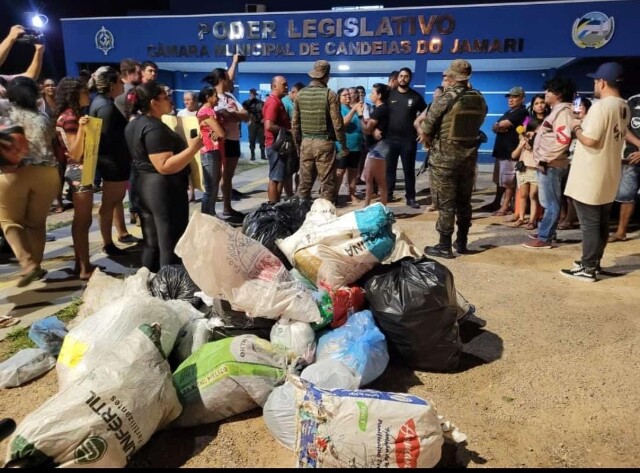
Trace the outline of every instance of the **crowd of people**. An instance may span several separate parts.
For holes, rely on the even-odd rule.
[[[251,160],[256,160],[256,146],[269,165],[268,201],[276,203],[285,195],[308,199],[317,180],[320,196],[342,206],[361,201],[368,206],[377,195],[384,206],[395,201],[397,164],[402,161],[406,205],[417,210],[415,163],[418,143],[427,149],[432,205],[426,210],[438,212],[439,243],[425,248],[426,255],[449,258],[466,253],[471,219],[471,196],[477,174],[478,149],[484,137],[480,130],[488,111],[483,94],[470,86],[471,65],[462,59],[451,62],[429,104],[411,87],[412,71],[407,67],[391,73],[387,84],[374,83],[368,96],[363,85],[332,91],[328,86],[331,70],[329,62],[317,60],[309,74],[310,82],[291,85],[282,74],[272,77],[270,94],[263,102],[251,88],[249,99],[241,103],[232,93],[239,58],[235,55],[229,69],[217,68],[203,78],[204,86],[199,92],[185,92],[178,117],[197,116],[199,127],[185,140],[162,121],[163,115],[176,114],[169,88],[157,81],[158,65],[124,58],[118,70],[108,65],[72,78],[38,80],[45,47],[36,44],[33,62],[23,74],[0,77],[0,126],[19,126],[29,145],[18,162],[0,165],[0,224],[21,268],[19,288],[42,278],[47,216],[55,200],[54,212],[63,212],[63,189],[65,182],[74,208],[72,234],[76,265],[74,271],[81,280],[88,280],[96,267],[89,262],[89,237],[95,192],[99,184],[102,196],[98,217],[104,253],[111,257],[126,253],[112,238],[115,226],[118,244],[142,243],[142,264],[154,272],[164,265],[180,262],[173,249],[187,226],[194,191],[189,176],[193,156],[200,151],[204,192],[200,211],[219,218],[243,218],[232,206],[233,178],[240,155],[240,122],[248,123]],[[623,71],[617,63],[605,63],[594,74],[594,102],[584,97],[573,105],[577,90],[570,79],[555,76],[544,84],[545,93],[531,97],[527,108],[525,90],[515,85],[507,94],[507,110],[491,127],[496,136],[494,144],[496,196],[485,208],[497,216],[509,216],[513,226],[533,231],[523,246],[532,249],[552,249],[558,230],[580,227],[583,233],[583,257],[562,274],[595,282],[607,241],[624,241],[640,181],[640,131],[629,124],[632,115],[639,119],[638,95],[627,105],[618,92]],[[86,128],[92,116],[102,121],[95,182],[86,183],[83,161]],[[0,46],[0,65],[24,29],[15,25]],[[130,223],[141,224],[143,241],[131,235],[126,228],[123,200],[129,191]],[[619,229],[608,236],[609,213],[614,200],[622,203]],[[16,154],[17,144],[3,136],[2,155]],[[221,191],[223,211],[216,214],[215,204]],[[348,190],[345,200],[338,196],[343,180]],[[356,188],[366,183],[364,196]]]

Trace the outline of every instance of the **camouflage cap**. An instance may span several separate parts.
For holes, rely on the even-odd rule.
[[[307,73],[311,78],[318,79],[324,78],[326,76],[330,73],[330,63],[325,60],[319,60],[314,63],[314,66],[312,70]]]
[[[507,94],[504,95],[507,97],[523,97],[525,96],[525,92],[523,88],[519,86],[515,86],[511,88]]]
[[[450,64],[448,68],[443,74],[452,79],[458,81],[464,81],[469,79],[471,75],[472,71],[471,65],[468,61],[461,59],[456,59]]]

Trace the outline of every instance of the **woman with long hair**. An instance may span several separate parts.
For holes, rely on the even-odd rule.
[[[519,144],[512,153],[512,159],[516,159],[521,162],[520,169],[516,166],[517,171],[516,176],[519,193],[518,194],[518,211],[512,226],[518,228],[526,224],[526,230],[533,230],[537,228],[538,212],[539,206],[537,176],[537,164],[533,156],[532,145],[535,135],[542,122],[535,118],[527,118],[525,121],[526,127],[519,136]],[[525,216],[528,202],[530,203],[530,217],[527,224]]]
[[[374,108],[369,119],[365,119],[363,115],[364,107],[364,103],[361,102],[358,113],[359,119],[363,121],[363,130],[365,135],[369,141],[369,151],[366,159],[363,173],[366,184],[366,188],[365,207],[370,204],[372,196],[374,184],[377,182],[381,203],[387,206],[386,160],[389,148],[384,139],[386,134],[389,118],[389,110],[386,102],[389,96],[390,90],[389,86],[381,83],[374,84],[370,93],[370,100],[374,104]],[[373,135],[375,130],[379,130],[381,138],[377,143]]]
[[[90,103],[90,96],[85,82],[80,79],[72,77],[65,77],[59,82],[56,92],[56,129],[58,133],[58,145],[65,151],[67,158],[67,164],[65,174],[65,179],[72,191],[74,210],[72,225],[72,235],[75,257],[75,266],[74,271],[81,280],[89,280],[95,268],[90,262],[88,233],[92,222],[93,196],[93,181],[88,185],[81,185],[84,154],[85,131],[89,118],[84,112]]]
[[[189,164],[195,154],[202,145],[201,137],[189,138],[188,144],[165,124],[161,120],[162,115],[170,113],[173,107],[171,99],[163,85],[155,81],[151,81],[133,88],[128,94],[127,99],[132,106],[133,113],[141,112],[140,116],[127,124],[125,131],[125,136],[137,177],[135,185],[139,199],[143,244],[142,265],[156,273],[162,266],[180,263],[180,259],[175,253],[175,246],[187,227],[189,215],[188,188]]]
[[[343,88],[338,90],[338,96],[340,103],[340,109],[343,121],[349,154],[345,157],[340,158],[336,160],[336,181],[338,184],[338,191],[341,186],[346,172],[349,191],[349,196],[346,203],[353,203],[356,199],[356,191],[358,164],[363,143],[363,135],[360,115],[363,115],[364,107],[363,103],[356,102],[352,103],[357,92],[354,88],[355,95],[349,88]],[[341,148],[340,144],[336,143],[337,151],[340,152]]]
[[[40,110],[47,114],[52,121],[56,119],[55,112],[56,107],[55,103],[56,83],[54,79],[50,78],[46,78],[41,82],[42,100],[42,106]],[[63,154],[55,156],[59,159],[57,166],[60,179],[60,185],[56,200],[56,204],[54,210],[55,213],[61,213],[64,211],[63,196],[62,196],[64,184],[64,174],[66,167],[66,161],[65,156]]]
[[[232,79],[229,72],[221,68],[216,68],[207,76],[203,80],[211,85],[217,92],[219,100],[215,110],[225,127],[225,138],[222,169],[222,181],[223,217],[239,218],[244,217],[242,213],[237,211],[231,207],[232,187],[232,181],[239,158],[241,154],[240,147],[240,122],[249,120],[249,114],[231,92],[233,88]]]
[[[549,115],[550,111],[549,106],[545,102],[545,94],[536,94],[531,100],[530,104],[527,110],[530,116],[535,119],[540,123],[542,123],[545,117]]]
[[[40,91],[36,82],[26,77],[17,77],[7,86],[7,100],[0,100],[0,123],[5,121],[22,127],[29,145],[29,150],[18,166],[0,166],[0,223],[6,239],[13,251],[22,269],[17,287],[23,287],[43,277],[47,272],[40,266],[43,260],[46,237],[46,219],[51,205],[58,192],[60,181],[56,167],[57,163],[52,148],[54,129],[49,117],[38,110],[37,102],[40,97]]]
[[[97,92],[89,107],[89,115],[102,119],[102,125],[98,156],[97,169],[103,181],[101,205],[99,211],[99,220],[100,230],[103,242],[103,251],[109,256],[119,256],[126,253],[113,243],[112,228],[115,224],[119,243],[138,243],[139,239],[129,234],[125,225],[123,202],[128,185],[131,167],[131,157],[123,134],[128,122],[115,106],[114,99],[123,92],[123,84],[120,79],[119,72],[110,66],[102,66],[94,72],[88,82],[88,88]]]
[[[218,193],[224,155],[224,147],[225,129],[215,111],[216,106],[219,100],[218,95],[214,88],[210,86],[204,86],[200,92],[198,101],[203,104],[197,113],[203,144],[201,151],[202,176],[205,190],[202,200],[201,211],[206,214],[216,216],[215,205]]]

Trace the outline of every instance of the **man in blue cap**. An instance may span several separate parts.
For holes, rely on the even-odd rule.
[[[581,260],[575,262],[573,269],[564,269],[560,271],[562,275],[587,282],[595,282],[600,271],[600,266],[608,236],[610,211],[617,192],[621,176],[621,163],[620,159],[630,118],[630,112],[627,104],[620,96],[619,88],[623,73],[621,65],[615,62],[609,62],[601,65],[596,72],[587,76],[594,79],[594,97],[600,99],[594,103],[583,120],[575,119],[572,125],[573,132],[578,142],[574,154],[566,188],[565,195],[573,198],[580,223],[583,239]]]

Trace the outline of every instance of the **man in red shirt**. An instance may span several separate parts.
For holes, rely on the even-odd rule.
[[[281,197],[283,187],[287,181],[290,186],[291,175],[287,175],[287,165],[286,161],[289,157],[281,155],[272,148],[273,143],[279,132],[281,127],[288,131],[291,131],[291,123],[281,98],[286,96],[288,92],[288,86],[286,78],[282,76],[273,76],[271,83],[271,93],[265,101],[262,114],[263,114],[265,138],[265,146],[269,164],[269,173],[268,198],[270,202],[279,202]]]

